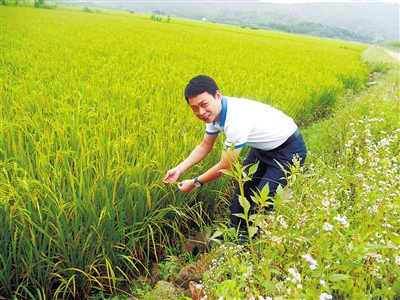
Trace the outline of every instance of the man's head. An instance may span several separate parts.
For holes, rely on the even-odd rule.
[[[211,96],[215,96],[217,91],[219,90],[217,85],[215,81],[210,77],[205,75],[198,75],[190,80],[185,89],[185,98],[188,103],[189,103],[189,99],[205,92],[209,93]]]
[[[219,121],[222,107],[221,102],[222,95],[217,86],[214,80],[207,76],[202,75],[192,78],[186,87],[185,92],[185,97],[192,110],[196,117],[205,122],[208,123],[215,121]]]

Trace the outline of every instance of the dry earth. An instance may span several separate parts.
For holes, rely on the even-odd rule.
[[[400,53],[391,51],[385,49],[385,53],[386,52],[391,56],[397,59],[398,60],[400,60]]]

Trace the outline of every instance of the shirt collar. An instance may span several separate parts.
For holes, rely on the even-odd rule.
[[[228,106],[228,102],[226,97],[222,97],[221,103],[222,107],[220,115],[219,126],[224,127],[226,119],[227,108]],[[217,122],[213,121],[213,125],[217,124],[215,123]]]

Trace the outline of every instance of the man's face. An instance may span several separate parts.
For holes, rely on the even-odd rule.
[[[222,109],[221,100],[221,94],[218,89],[215,96],[205,92],[194,97],[188,99],[189,104],[197,118],[207,123],[210,123],[214,121],[219,121],[220,115]]]

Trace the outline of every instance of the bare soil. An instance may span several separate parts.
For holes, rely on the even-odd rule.
[[[385,52],[389,54],[391,56],[397,59],[398,60],[400,60],[400,53],[391,51],[385,49]]]

